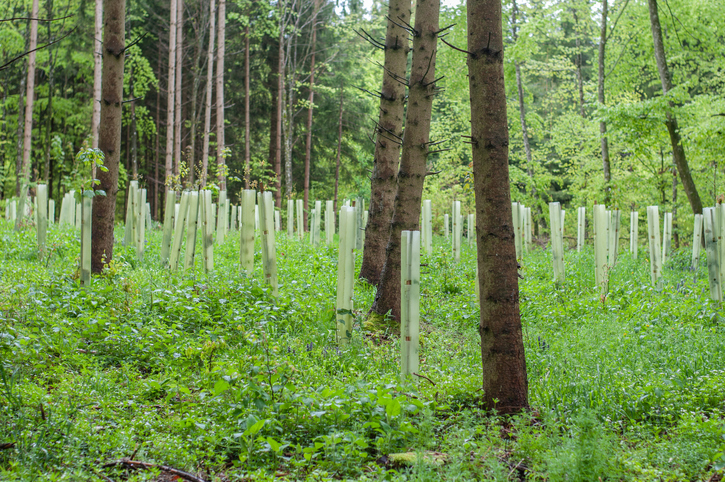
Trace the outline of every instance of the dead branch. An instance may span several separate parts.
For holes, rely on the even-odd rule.
[[[106,468],[120,465],[132,468],[139,468],[146,469],[157,468],[164,472],[177,476],[191,482],[206,482],[205,480],[184,471],[168,466],[133,460],[125,458],[104,464],[101,468]]]

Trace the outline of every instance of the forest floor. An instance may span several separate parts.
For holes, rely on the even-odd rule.
[[[481,374],[473,249],[464,244],[461,262],[453,265],[447,240],[436,236],[433,256],[422,255],[421,304],[421,374],[426,376],[404,385],[399,381],[399,342],[383,333],[361,333],[360,324],[373,299],[374,289],[359,281],[355,285],[356,329],[350,346],[335,346],[334,320],[337,250],[278,235],[279,299],[273,299],[261,279],[259,240],[254,279],[239,275],[237,232],[214,250],[215,272],[204,276],[197,256],[195,272],[174,274],[159,268],[160,230],[150,231],[144,261],[138,263],[134,250],[117,245],[112,266],[87,289],[80,289],[77,278],[78,232],[51,226],[48,255],[38,258],[33,228],[15,233],[6,221],[0,221],[0,480],[84,480],[125,481],[206,480],[525,480],[720,480],[725,442],[725,322],[720,305],[709,301],[704,257],[696,281],[689,267],[690,251],[681,249],[665,264],[663,290],[652,289],[645,246],[636,261],[623,251],[611,275],[609,295],[603,300],[594,287],[593,250],[566,251],[566,283],[558,290],[552,283],[550,254],[542,249],[526,254],[522,263],[521,305],[532,411],[508,419],[477,408]]]

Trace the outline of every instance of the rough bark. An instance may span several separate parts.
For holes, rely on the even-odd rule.
[[[183,48],[184,0],[176,0],[177,12],[176,34],[175,61],[175,66],[176,70],[175,77],[174,102],[174,124],[173,128],[174,132],[174,175],[179,176],[180,172],[182,149],[181,147],[182,143],[181,135],[182,125],[182,82]]]
[[[213,83],[214,45],[216,25],[215,0],[210,0],[210,21],[209,40],[207,54],[207,72],[205,102],[205,111],[204,128],[202,152],[202,162],[200,178],[200,184],[203,188],[206,186],[208,171],[209,147],[209,137],[211,133],[211,122]]]
[[[411,73],[409,81],[408,107],[406,114],[401,159],[396,181],[397,190],[393,206],[394,210],[390,226],[385,261],[372,310],[379,315],[390,313],[395,320],[400,320],[400,282],[401,230],[418,230],[421,209],[423,188],[426,175],[432,105],[436,87],[435,80],[436,52],[439,23],[440,0],[417,0],[413,41]]]
[[[165,193],[170,187],[170,181],[173,174],[174,127],[175,110],[176,66],[176,52],[177,13],[178,11],[177,0],[171,0],[170,9],[169,40],[169,58],[167,88],[167,111],[166,134],[165,173],[165,182],[166,188]]]
[[[310,172],[310,168],[312,144],[312,128],[314,104],[314,88],[316,36],[316,29],[317,17],[319,10],[319,0],[314,0],[314,5],[313,16],[311,26],[312,31],[311,42],[311,54],[310,67],[309,90],[308,102],[309,104],[307,115],[305,156],[304,165],[303,199],[304,207],[304,226],[308,226],[309,198]]]
[[[245,28],[245,61],[244,65],[245,71],[245,168],[244,173],[245,189],[250,189],[251,163],[250,134],[250,48],[250,34],[249,23]]]
[[[603,106],[605,103],[605,70],[604,72],[607,34],[608,0],[602,0],[602,12],[601,23],[600,40],[598,52],[598,103]],[[611,172],[607,132],[607,127],[606,122],[600,121],[601,147],[601,152],[605,186],[605,204],[610,203],[611,185],[610,187],[611,177]]]
[[[377,128],[373,170],[371,178],[371,194],[360,278],[376,285],[380,282],[382,271],[385,263],[386,251],[390,230],[390,224],[396,192],[396,183],[400,154],[400,142],[403,135],[403,121],[405,109],[405,86],[402,82],[406,77],[407,59],[409,50],[408,33],[401,25],[410,24],[411,0],[390,0],[384,51],[384,67],[380,101],[380,110]]]
[[[336,164],[335,173],[333,211],[337,213],[339,178],[341,162],[341,150],[342,146],[343,124],[344,86],[344,80],[340,87],[340,96],[338,122],[338,138],[336,156]]]
[[[221,190],[226,190],[226,174],[224,154],[225,143],[224,126],[224,67],[225,45],[225,28],[226,16],[225,11],[226,5],[225,0],[219,0],[218,13],[218,26],[217,30],[218,36],[217,44],[216,89],[216,129],[217,151],[218,181]]]
[[[676,116],[672,111],[667,111],[666,116],[666,125],[672,146],[673,158],[685,191],[694,214],[702,214],[702,202],[691,175],[684,148],[682,143]],[[663,91],[665,95],[672,89],[671,77],[667,63],[658,11],[657,0],[648,0],[651,29],[653,37],[654,51]]]
[[[476,227],[480,299],[480,329],[483,371],[482,400],[486,407],[506,413],[516,412],[528,407],[526,368],[519,305],[519,292],[511,206],[508,163],[508,133],[503,61],[503,44],[500,0],[467,0],[468,48],[468,64],[472,131],[471,135],[476,209]]]
[[[118,188],[118,179],[121,144],[123,86],[125,39],[125,0],[106,0],[104,7],[104,30],[101,109],[99,136],[99,149],[104,153],[107,172],[99,170],[96,176],[100,182],[97,188],[105,191],[106,195],[93,197],[92,220],[92,234],[91,263],[93,273],[100,273],[104,265],[113,259],[114,228],[116,199]]]
[[[98,148],[98,137],[100,121],[101,99],[102,65],[102,50],[103,44],[102,40],[103,24],[103,0],[96,0],[95,5],[94,42],[94,75],[93,98],[93,103],[91,127],[91,142],[93,148]]]

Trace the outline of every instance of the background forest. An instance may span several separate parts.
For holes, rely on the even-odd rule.
[[[614,3],[568,0],[504,3],[504,31],[508,33],[505,58],[510,138],[512,197],[545,212],[549,200],[580,206],[597,200],[623,210],[657,202],[666,210],[690,209],[674,169],[668,133],[664,125],[666,106],[673,101],[691,171],[705,206],[713,204],[720,192],[725,118],[725,54],[723,1],[670,0],[660,5],[660,17],[674,88],[663,97],[653,50],[647,2],[619,0]],[[386,5],[297,0],[273,3],[233,0],[226,4],[224,87],[224,149],[217,150],[215,130],[217,111],[212,105],[208,169],[210,184],[226,175],[232,200],[244,185],[245,169],[252,185],[273,186],[276,161],[280,167],[281,197],[302,195],[306,156],[310,156],[310,199],[333,199],[338,160],[340,196],[369,195],[377,98],[381,76],[382,51],[374,46],[384,35]],[[38,45],[34,116],[31,180],[47,180],[51,197],[57,199],[88,177],[74,155],[91,134],[93,86],[94,3],[83,0],[41,0]],[[170,4],[146,0],[129,2],[126,26],[129,47],[126,53],[121,189],[135,176],[148,191],[153,215],[158,220],[167,146]],[[427,179],[426,194],[440,210],[456,197],[472,205],[470,153],[461,136],[469,132],[466,56],[448,45],[440,45],[437,61],[442,90],[434,100],[431,138],[444,150],[429,155],[430,170],[442,172]],[[202,177],[203,139],[209,63],[210,0],[184,0],[175,49],[181,62],[180,135],[173,136],[173,178],[167,182],[192,186]],[[17,195],[22,152],[22,112],[27,62],[12,60],[27,50],[30,1],[0,1],[0,90],[3,94],[0,133],[0,195],[4,199]],[[452,25],[444,39],[450,46],[465,47],[465,5],[447,4],[441,14],[441,26]],[[609,185],[604,178],[600,128],[605,124],[612,170]],[[218,174],[217,153],[223,151],[227,168]],[[245,91],[249,89],[249,122],[245,121]],[[598,95],[600,63],[603,72],[602,95]],[[123,213],[121,194],[116,215]],[[528,133],[527,146],[521,129]]]

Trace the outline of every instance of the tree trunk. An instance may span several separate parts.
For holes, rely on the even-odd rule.
[[[207,72],[205,102],[205,115],[202,154],[202,162],[200,178],[200,184],[203,188],[206,186],[208,171],[209,145],[209,137],[211,133],[211,121],[212,101],[213,79],[214,46],[216,18],[215,9],[215,0],[210,0],[210,26],[209,41],[207,53]]]
[[[249,22],[245,29],[245,62],[244,66],[245,70],[245,166],[244,173],[245,189],[250,189],[251,163],[250,134],[250,37]]]
[[[52,135],[53,113],[54,74],[53,51],[53,45],[48,45],[48,52],[47,74],[48,92],[48,103],[46,109],[46,128],[44,166],[42,178],[47,185],[50,175],[51,147]],[[53,0],[48,0],[46,7],[47,11],[47,16],[50,21],[46,23],[48,39],[52,38],[52,32],[51,27],[53,16]]]
[[[314,87],[316,36],[316,25],[319,8],[319,0],[314,0],[314,8],[311,27],[312,31],[311,46],[311,53],[310,70],[308,108],[305,155],[304,168],[304,191],[303,195],[304,209],[304,226],[308,226],[309,196],[310,174],[310,169],[312,142],[312,127],[314,103]]]
[[[137,180],[138,178],[138,167],[137,144],[137,129],[136,122],[135,101],[133,101],[135,96],[134,91],[134,70],[132,66],[130,70],[129,89],[129,95],[131,100],[130,111],[131,118],[130,129],[130,135],[131,149],[130,149],[132,173],[132,179]]]
[[[344,91],[344,80],[340,87],[340,97],[338,123],[338,139],[336,155],[335,182],[334,180],[334,198],[333,211],[337,213],[339,178],[341,162],[341,153],[343,129],[343,113]]]
[[[218,15],[218,37],[216,81],[216,99],[217,103],[216,108],[216,118],[217,124],[216,129],[217,151],[218,180],[220,190],[226,190],[226,174],[224,154],[225,146],[224,121],[224,67],[225,45],[225,22],[226,18],[225,9],[225,0],[219,0]]]
[[[189,136],[190,140],[189,154],[187,157],[189,172],[189,185],[193,188],[195,184],[196,169],[196,162],[197,130],[199,122],[199,110],[198,106],[199,92],[201,84],[202,66],[203,39],[206,32],[206,24],[205,19],[201,21],[200,31],[198,33],[198,39],[195,43],[194,56],[194,67],[192,72],[193,78],[191,100],[191,119]]]
[[[359,277],[375,285],[379,284],[385,261],[396,190],[396,177],[398,170],[401,140],[403,135],[403,118],[405,114],[405,86],[402,82],[406,77],[407,60],[409,48],[408,33],[401,25],[410,24],[411,0],[390,0],[384,52],[384,66],[380,102],[380,111],[376,134],[373,172],[371,178],[371,194],[361,269]]]
[[[170,0],[169,51],[169,58],[167,86],[167,111],[166,134],[165,173],[165,183],[166,187],[165,192],[170,189],[170,181],[174,173],[173,166],[175,105],[176,71],[176,53],[177,13],[178,13],[177,0]]]
[[[394,202],[394,208],[386,251],[386,257],[372,310],[380,316],[390,312],[394,320],[400,320],[400,284],[401,230],[418,230],[421,209],[423,188],[427,169],[426,162],[428,156],[432,103],[436,88],[435,81],[436,50],[439,25],[440,0],[417,0],[413,44],[411,72],[409,81],[408,108],[406,113],[401,160],[397,180],[397,191]]]
[[[526,121],[525,108],[521,71],[521,64],[516,60],[514,63],[518,98],[523,141],[527,163],[527,174],[533,181],[533,173],[532,156],[530,144],[528,136],[528,129]],[[514,41],[518,41],[517,10],[516,0],[513,0],[512,7],[512,26]],[[532,194],[536,193],[532,183]]]
[[[21,184],[23,176],[22,174],[23,164],[23,146],[24,140],[23,136],[24,122],[24,113],[25,109],[24,102],[24,97],[26,85],[27,69],[27,64],[23,70],[19,91],[18,112],[17,137],[16,150],[17,148],[16,165],[16,177],[15,196],[20,196]]]
[[[36,65],[36,54],[38,27],[38,15],[39,9],[38,0],[33,0],[30,24],[30,29],[28,63],[26,87],[26,94],[24,120],[23,145],[22,176],[22,181],[21,186],[26,186],[29,181],[32,144],[32,134],[33,118],[35,75]],[[17,219],[22,220],[23,216],[18,216]]]
[[[677,119],[673,112],[669,111],[666,114],[667,119],[665,123],[669,134],[673,153],[673,158],[685,191],[694,214],[702,214],[702,203],[689,169],[684,148],[681,141]],[[667,63],[658,12],[657,0],[648,0],[651,27],[653,38],[655,56],[664,94],[666,95],[672,88],[671,78]]]
[[[503,61],[503,48],[501,6],[500,0],[467,0],[468,47],[468,63],[472,133],[471,137],[476,208],[476,227],[480,299],[480,329],[483,371],[483,402],[486,407],[505,413],[516,412],[528,407],[526,366],[520,317],[518,279],[511,205],[508,163],[508,133]]]
[[[675,247],[679,250],[680,243],[677,219],[677,187],[678,183],[676,166],[673,160],[672,175],[672,209],[671,209],[673,221],[672,232],[674,239]]]
[[[91,127],[91,142],[93,148],[98,148],[98,139],[100,118],[101,102],[102,65],[103,45],[102,37],[103,31],[103,0],[95,0],[95,7],[94,49],[94,74],[93,97],[93,105]]]
[[[153,210],[155,214],[155,219],[161,219],[160,215],[159,186],[162,184],[159,179],[160,141],[160,105],[161,89],[157,82],[156,89],[156,126],[154,162],[155,179],[154,180],[154,193],[153,202],[154,200]],[[159,50],[159,57],[157,71],[157,79],[161,79],[162,59],[161,50]]]
[[[600,39],[598,55],[598,103],[603,106],[605,103],[605,70],[604,72],[607,34],[608,0],[602,0],[602,10]],[[611,171],[607,133],[607,127],[606,122],[600,120],[601,150],[605,187],[605,204],[610,203],[611,193]]]
[[[175,75],[174,112],[174,175],[180,176],[180,170],[182,151],[182,141],[181,137],[182,127],[182,94],[183,38],[184,12],[184,0],[176,0],[177,11],[175,61],[175,65],[176,71]],[[179,176],[179,184],[183,180]]]
[[[125,41],[125,0],[106,0],[104,7],[104,30],[102,80],[102,95],[99,137],[99,148],[105,155],[105,165],[109,171],[98,170],[97,177],[101,183],[96,188],[105,191],[106,195],[93,197],[92,220],[92,271],[100,274],[105,264],[113,260],[113,247],[114,239],[113,232],[120,160]]]
[[[284,52],[284,24],[282,19],[283,15],[280,11],[280,32],[278,44],[277,90],[276,117],[275,154],[274,168],[276,177],[277,199],[278,208],[281,208],[281,191],[282,169],[282,122],[283,118],[284,94],[285,59]],[[283,3],[279,2],[280,6]]]

